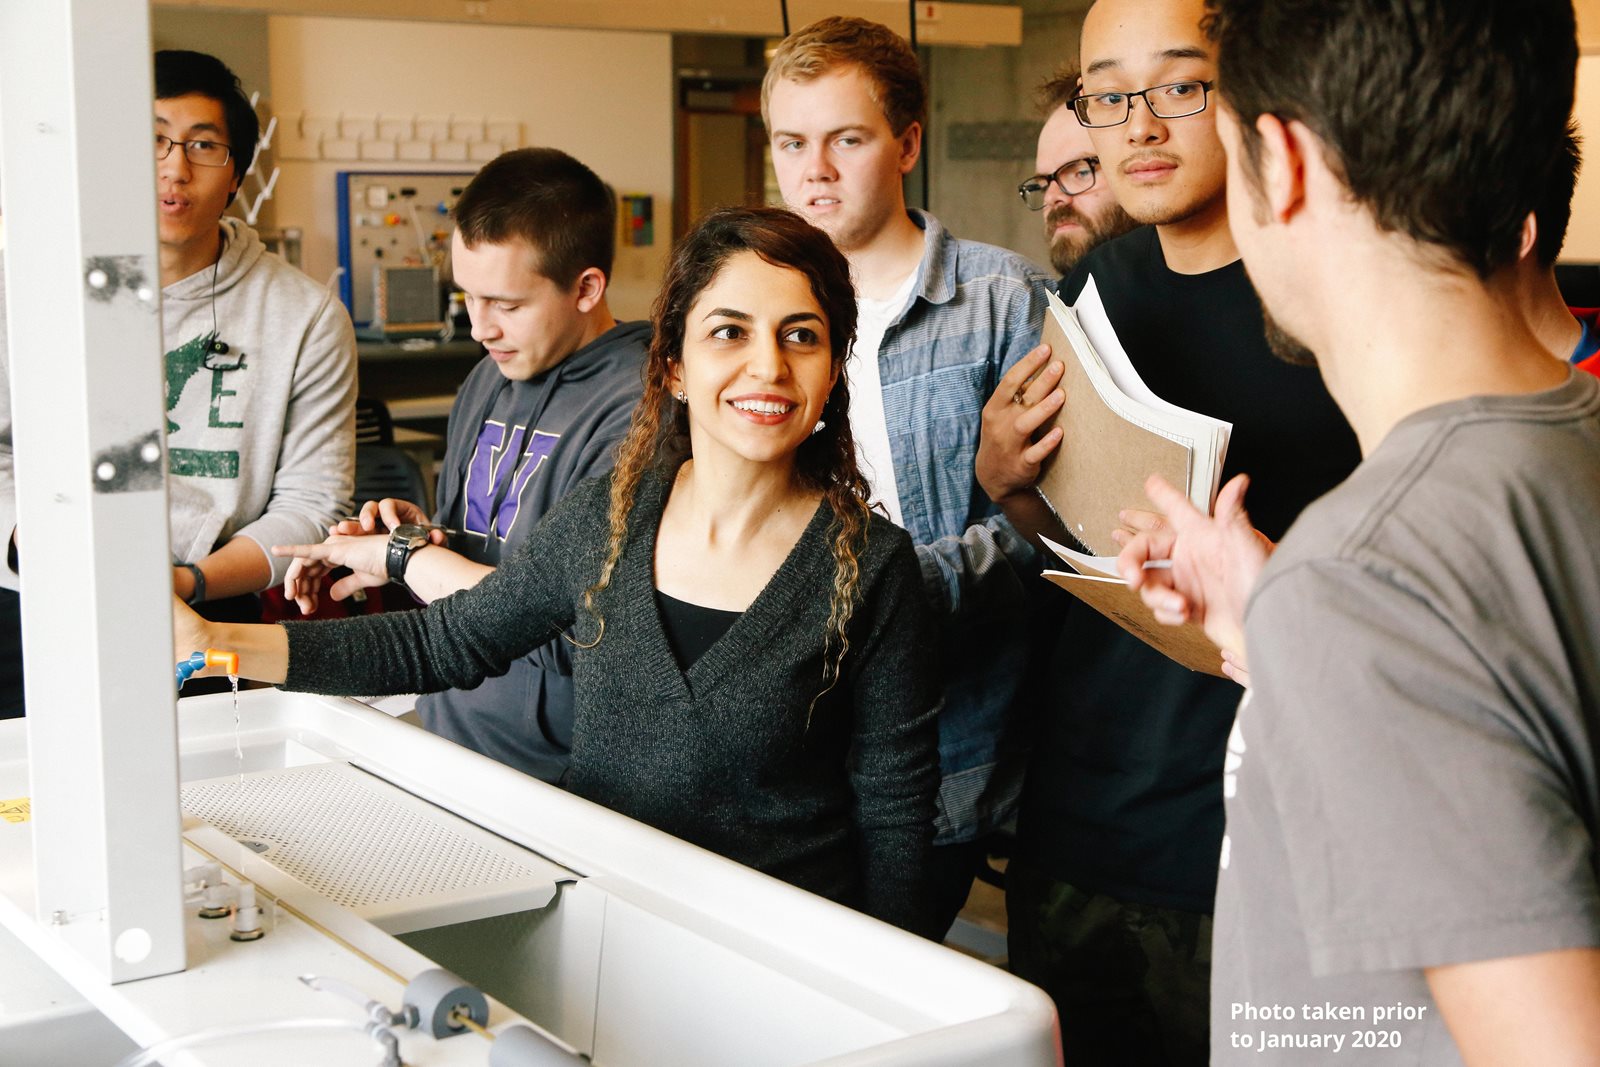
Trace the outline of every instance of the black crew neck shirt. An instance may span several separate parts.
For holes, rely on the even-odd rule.
[[[1127,900],[1197,912],[1211,912],[1223,829],[1222,774],[1226,742],[1242,690],[1230,681],[1189,671],[1156,652],[1098,614],[1075,602],[1070,605],[1048,668],[1052,683],[1033,710],[1034,745],[1019,822],[1019,856],[1054,878]],[[1234,423],[1222,478],[1246,471],[1253,481],[1245,503],[1257,528],[1278,541],[1304,506],[1342,481],[1360,460],[1356,438],[1313,367],[1293,366],[1273,356],[1265,343],[1260,303],[1240,261],[1194,276],[1168,269],[1154,227],[1144,227],[1095,249],[1060,286],[1062,299],[1073,304],[1091,274],[1116,334],[1145,383],[1164,400]]]

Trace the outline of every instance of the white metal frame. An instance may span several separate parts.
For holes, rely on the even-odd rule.
[[[113,983],[180,970],[185,966],[181,900],[180,824],[169,602],[171,586],[161,380],[160,282],[154,212],[149,12],[146,0],[32,0],[0,3],[0,170],[6,233],[6,292],[26,652],[35,862],[33,901],[15,901]]]

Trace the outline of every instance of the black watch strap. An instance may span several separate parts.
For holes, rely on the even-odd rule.
[[[181,565],[191,573],[193,580],[193,589],[186,603],[192,606],[198,605],[206,601],[207,597],[206,580],[203,572],[196,563],[186,562]]]
[[[391,536],[387,546],[386,565],[387,575],[390,581],[398,585],[404,586],[404,573],[412,549],[408,541]]]
[[[410,524],[397,526],[391,533],[386,554],[386,572],[390,581],[401,586],[405,586],[404,575],[412,553],[418,548],[428,543],[427,528]]]

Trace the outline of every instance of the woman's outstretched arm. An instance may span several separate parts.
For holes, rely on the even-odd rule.
[[[240,673],[298,690],[343,695],[427,692],[476,686],[486,677],[503,674],[515,660],[573,625],[576,601],[597,572],[604,543],[594,532],[605,529],[607,481],[599,480],[582,485],[553,509],[520,547],[474,587],[434,602],[422,611],[392,612],[339,620],[265,626],[209,624],[186,610],[174,614],[179,656],[207,647],[240,653]]]
[[[288,645],[284,629],[278,625],[211,622],[201,617],[174,595],[173,603],[174,650],[178,659],[183,660],[192,653],[215,649],[238,654],[238,676],[275,684],[281,683],[287,673]]]

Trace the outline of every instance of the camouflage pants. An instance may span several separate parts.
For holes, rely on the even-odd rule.
[[[1207,915],[1126,902],[1054,880],[1013,860],[1007,871],[1008,946],[1011,971],[1049,993],[1060,1015],[1064,1060],[1067,1065],[1170,1067],[1208,1063],[1208,1005],[1212,919]]]

